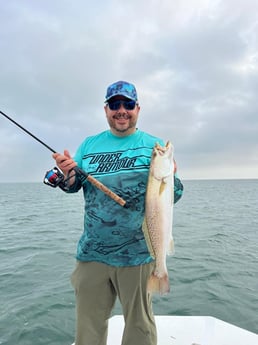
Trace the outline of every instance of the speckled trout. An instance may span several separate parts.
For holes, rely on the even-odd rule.
[[[155,259],[155,268],[148,282],[148,291],[152,293],[159,292],[157,293],[164,294],[170,292],[170,287],[167,267],[166,264],[166,255],[172,255],[174,251],[174,243],[172,235],[173,210],[174,196],[174,171],[173,148],[171,142],[167,142],[165,147],[156,144],[153,149],[147,186],[145,208],[145,217],[143,225],[143,230],[148,247],[151,254]]]

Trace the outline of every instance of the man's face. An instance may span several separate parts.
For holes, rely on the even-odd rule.
[[[134,102],[127,98],[123,96],[113,96],[104,107],[106,114],[107,120],[109,124],[111,130],[115,135],[122,136],[126,136],[132,134],[136,129],[136,125],[140,108],[136,103],[134,107]]]

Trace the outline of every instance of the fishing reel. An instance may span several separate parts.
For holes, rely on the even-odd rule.
[[[54,167],[54,168],[46,172],[43,182],[45,184],[54,188],[59,187],[63,190],[65,191],[68,190],[67,181],[70,178],[66,179],[64,178],[64,174],[56,167]]]
[[[67,191],[69,190],[69,186],[68,182],[74,175],[69,176],[71,171],[73,170],[80,179],[82,183],[90,176],[88,174],[78,167],[77,166],[70,170],[70,171],[67,178],[65,179],[64,175],[61,170],[56,167],[46,172],[43,182],[44,182],[44,184],[48,185],[54,188],[58,187],[62,189],[63,191]]]

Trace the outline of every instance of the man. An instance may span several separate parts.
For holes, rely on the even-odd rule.
[[[121,302],[125,323],[122,345],[157,345],[156,327],[152,310],[151,297],[146,288],[147,282],[154,266],[154,261],[148,250],[142,229],[145,205],[145,195],[152,150],[157,141],[164,146],[163,140],[141,131],[136,128],[140,107],[134,85],[124,81],[118,81],[108,87],[104,107],[110,129],[85,139],[78,149],[73,160],[66,149],[63,154],[56,153],[52,155],[57,165],[69,178],[68,182],[68,192],[76,192],[82,187],[84,192],[85,204],[84,231],[79,241],[77,249],[77,265],[72,275],[71,280],[75,290],[77,315],[76,345],[106,345],[108,321],[117,296]],[[99,180],[126,201],[127,208],[122,207],[88,182],[83,182],[78,174],[71,170],[77,165]],[[181,197],[183,188],[179,179],[175,175],[175,202]]]

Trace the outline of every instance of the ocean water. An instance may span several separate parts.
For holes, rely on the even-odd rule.
[[[75,321],[75,302],[73,290],[70,284],[70,275],[74,267],[76,245],[82,230],[83,220],[83,198],[81,193],[71,195],[38,183],[27,184],[17,183],[1,183],[0,188],[0,345],[69,345],[74,341]],[[153,302],[154,314],[175,315],[206,315],[213,316],[258,334],[258,180],[206,180],[204,181],[184,181],[185,190],[183,198],[175,205],[173,230],[176,251],[174,256],[168,258],[168,263],[171,285],[171,293],[163,297],[156,296]],[[120,304],[116,303],[114,314],[121,314]]]

